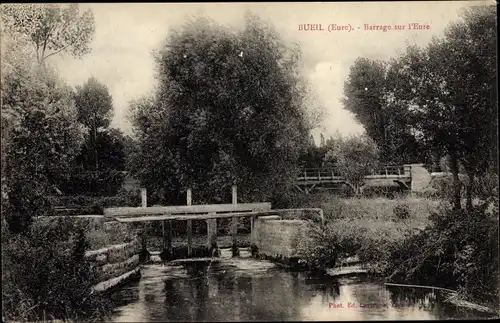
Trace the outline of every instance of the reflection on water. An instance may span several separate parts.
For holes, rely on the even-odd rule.
[[[484,314],[463,310],[449,305],[445,306],[439,300],[439,295],[420,290],[416,292],[412,289],[387,288],[382,284],[361,278],[351,279],[336,279],[329,277],[308,277],[302,273],[292,273],[276,268],[271,263],[247,259],[232,259],[209,266],[167,267],[159,265],[152,265],[143,267],[141,280],[124,288],[113,295],[117,302],[116,312],[111,321],[118,322],[192,321],[272,321],[295,320],[373,320],[386,319],[395,320],[479,317]]]

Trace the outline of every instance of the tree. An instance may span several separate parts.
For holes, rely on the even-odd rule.
[[[93,195],[114,195],[121,186],[125,176],[121,173],[125,170],[126,162],[126,146],[125,137],[122,132],[117,129],[110,128],[113,105],[112,98],[106,85],[102,84],[96,78],[92,77],[81,86],[77,86],[74,97],[78,113],[78,120],[88,131],[82,150],[75,160],[75,168],[77,172],[72,175],[69,181],[64,184],[65,193],[83,193]]]
[[[95,78],[91,76],[85,84],[76,88],[75,101],[78,113],[78,121],[89,129],[89,137],[86,143],[86,156],[85,160],[89,163],[91,159],[95,167],[94,170],[99,170],[99,164],[98,139],[99,132],[110,125],[113,107],[112,98],[106,85],[102,84]]]
[[[439,151],[441,156],[448,155],[454,182],[454,194],[453,203],[455,208],[461,208],[461,184],[458,176],[460,163],[468,174],[467,201],[468,208],[472,207],[472,198],[473,180],[497,165],[497,151],[496,68],[493,56],[496,51],[496,27],[495,8],[491,6],[479,6],[466,9],[463,14],[463,20],[450,26],[442,39],[434,38],[427,48],[409,47],[404,55],[393,66],[394,81],[390,87],[393,105],[404,106],[409,113],[407,120],[415,129],[420,141],[430,149]]]
[[[380,61],[375,61],[365,58],[358,58],[351,68],[348,79],[344,85],[344,108],[353,113],[355,117],[364,127],[367,134],[376,142],[380,149],[380,158],[386,163],[400,163],[423,162],[428,158],[416,139],[412,130],[407,123],[404,107],[395,106],[387,103],[388,97],[387,86],[392,82],[391,65]]]
[[[230,185],[237,184],[242,199],[270,199],[275,191],[286,189],[294,177],[298,155],[306,146],[311,124],[305,106],[307,87],[299,72],[297,63],[300,58],[298,48],[289,46],[271,26],[252,15],[247,15],[242,31],[220,26],[208,18],[198,17],[171,33],[163,48],[157,54],[157,62],[159,85],[156,95],[133,103],[135,133],[140,146],[135,171],[143,182],[162,194],[164,198],[179,203],[182,191],[191,186],[199,201],[224,201],[230,194]]]
[[[360,135],[362,136],[342,137],[335,138],[335,143],[332,149],[327,152],[326,159],[330,160],[334,159],[336,167],[340,173],[344,176],[348,185],[352,188],[353,192],[357,195],[361,194],[365,176],[371,173],[378,166],[378,149],[374,141],[366,135]]]
[[[63,52],[67,52],[76,57],[80,57],[90,52],[89,45],[91,41],[95,30],[93,12],[89,9],[85,10],[81,15],[77,4],[70,4],[66,5],[54,4],[9,4],[7,5],[2,5],[2,22],[4,26],[24,35],[29,39],[34,46],[38,63],[43,64],[47,58],[56,54]]]
[[[125,137],[121,131],[113,128],[109,129],[104,129],[98,132],[94,148],[89,145],[83,145],[81,152],[76,158],[76,163],[78,167],[84,170],[95,170],[94,165],[95,156],[100,162],[99,165],[99,170],[108,170],[112,169],[117,170],[124,171],[126,162],[125,141]],[[94,155],[97,151],[97,156]]]
[[[72,160],[79,150],[83,137],[83,130],[76,121],[76,116],[71,89],[59,80],[54,71],[49,68],[41,70],[30,61],[31,53],[14,37],[14,42],[3,41],[10,34],[2,34],[2,45],[2,57],[2,75],[1,89],[2,111],[2,126],[6,126],[2,134],[2,192],[6,199],[2,209],[6,208],[5,214],[11,230],[15,232],[26,232],[34,216],[45,215],[50,211],[50,204],[47,197],[54,185],[57,185],[67,173]]]

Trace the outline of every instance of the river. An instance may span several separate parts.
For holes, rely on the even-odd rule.
[[[258,321],[321,320],[325,321],[346,320],[398,320],[470,318],[487,317],[487,315],[443,303],[440,299],[445,296],[427,291],[387,287],[382,283],[366,277],[346,278],[335,278],[328,276],[309,276],[304,273],[293,273],[277,267],[269,262],[250,259],[235,258],[202,266],[185,265],[177,266],[164,266],[160,264],[144,265],[141,279],[124,287],[112,295],[116,303],[116,309],[110,320],[114,322],[215,321]]]

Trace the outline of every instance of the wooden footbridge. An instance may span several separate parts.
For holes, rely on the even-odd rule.
[[[424,176],[426,181],[430,179],[429,173],[423,168],[421,164],[409,164],[398,166],[384,166],[375,170],[370,174],[366,176],[364,182],[365,186],[376,186],[380,187],[389,186],[398,186],[405,190],[412,190],[417,187],[415,185],[416,176],[420,177],[417,182]],[[350,185],[348,181],[338,169],[334,168],[306,168],[302,169],[295,181],[295,187],[299,190],[308,193],[317,188],[329,189],[336,188],[344,184]]]

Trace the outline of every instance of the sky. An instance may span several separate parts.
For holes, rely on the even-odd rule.
[[[317,102],[323,107],[325,114],[321,124],[313,133],[317,141],[321,132],[328,138],[337,132],[348,135],[363,133],[363,127],[356,122],[352,114],[344,109],[340,101],[343,96],[343,85],[356,58],[361,57],[386,60],[405,50],[407,44],[426,45],[433,36],[442,36],[446,26],[459,18],[459,8],[480,2],[476,1],[424,1],[420,2],[367,2],[317,3],[210,3],[206,4],[188,3],[122,3],[80,4],[81,9],[91,8],[95,17],[96,29],[91,46],[92,51],[80,60],[67,56],[54,56],[54,61],[62,76],[72,85],[81,85],[92,75],[108,87],[113,98],[114,108],[113,125],[129,133],[131,127],[128,117],[129,102],[151,92],[155,84],[153,59],[151,53],[164,41],[172,27],[178,27],[190,15],[203,13],[220,23],[237,28],[242,25],[244,13],[248,10],[271,22],[287,41],[299,43],[303,54],[302,68],[305,76],[309,81]],[[394,29],[385,32],[378,30],[363,30],[365,25],[391,25]],[[353,31],[327,31],[330,24],[344,25],[351,24]],[[321,24],[322,31],[299,30],[299,24]],[[431,29],[407,30],[410,23],[429,25]],[[406,26],[404,30],[394,30],[396,24]]]

